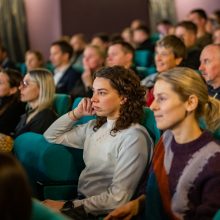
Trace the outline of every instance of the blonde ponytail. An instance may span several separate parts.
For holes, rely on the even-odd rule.
[[[212,97],[209,97],[208,102],[205,107],[204,115],[207,127],[207,129],[213,132],[219,128],[220,128],[220,101]]]

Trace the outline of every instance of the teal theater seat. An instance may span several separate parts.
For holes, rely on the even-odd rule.
[[[152,138],[155,144],[159,141],[161,134],[159,129],[157,128],[156,123],[153,112],[150,108],[144,107],[144,117],[141,124],[147,129],[149,134]]]
[[[46,198],[57,199],[70,199],[76,195],[77,185],[78,179],[81,172],[84,167],[84,163],[82,157],[83,151],[79,149],[69,148],[62,145],[54,144],[50,143],[46,141],[43,135],[30,132],[21,135],[16,138],[14,144],[14,152],[19,161],[21,162],[25,169],[31,182],[34,193],[35,196],[42,200]]]
[[[23,77],[26,73],[27,71],[27,69],[26,64],[24,63],[18,63],[17,62],[16,67],[21,73]]]
[[[160,38],[159,33],[153,33],[150,37],[151,42],[155,44],[159,39],[160,41]]]
[[[220,208],[219,210],[214,217],[214,219],[212,220],[220,220]]]
[[[59,117],[66,113],[70,110],[71,103],[71,99],[70,95],[64,94],[57,94],[59,93],[55,94],[54,101],[54,109],[58,115]]]

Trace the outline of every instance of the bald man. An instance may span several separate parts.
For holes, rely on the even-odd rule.
[[[206,81],[208,85],[209,93],[209,95],[214,97],[218,99],[220,99],[220,44],[209,44],[203,49],[200,58],[200,64],[201,62],[199,69],[201,71],[202,75]]]

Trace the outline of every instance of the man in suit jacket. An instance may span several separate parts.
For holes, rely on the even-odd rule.
[[[55,67],[54,72],[54,80],[56,87],[56,93],[62,93],[69,94],[70,92],[73,88],[76,82],[80,79],[81,75],[81,74],[72,68],[70,61],[71,58],[73,53],[73,50],[70,44],[65,41],[57,41],[53,43],[52,44],[50,50],[50,59],[54,67]]]

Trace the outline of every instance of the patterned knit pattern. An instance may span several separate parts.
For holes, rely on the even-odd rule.
[[[215,213],[220,207],[220,168],[219,164],[220,156],[220,145],[213,139],[211,134],[205,131],[198,139],[186,144],[180,144],[176,143],[172,134],[170,131],[166,131],[163,135],[158,144],[155,151],[147,185],[147,197],[145,218],[148,219],[197,219],[212,219]],[[154,204],[150,202],[154,200]],[[214,193],[211,193],[213,189]]]

